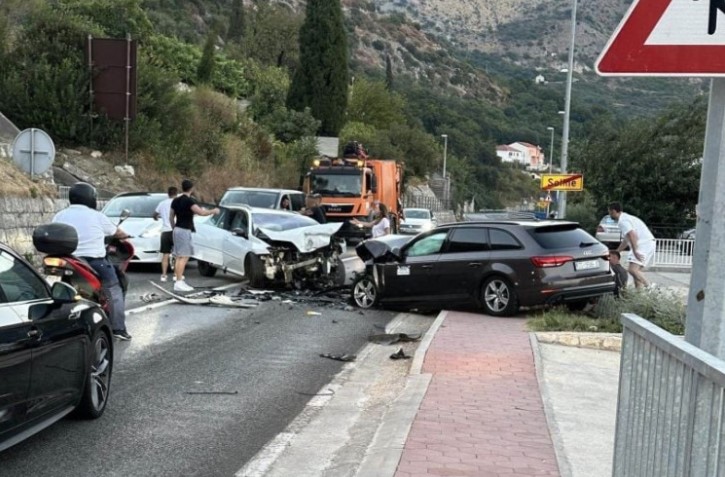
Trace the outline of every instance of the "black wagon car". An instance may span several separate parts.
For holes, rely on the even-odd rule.
[[[113,351],[110,326],[106,317],[97,304],[79,299],[75,289],[62,282],[54,283],[52,287],[34,270],[32,266],[7,246],[0,244],[0,452],[49,426],[74,410],[83,418],[97,418],[103,414],[107,402],[112,371]]]
[[[436,308],[473,301],[481,306],[486,314],[498,316],[514,315],[519,308],[561,303],[580,308],[593,298],[614,292],[614,281],[608,261],[608,248],[573,222],[557,221],[523,221],[506,221],[463,222],[439,227],[404,243],[395,237],[364,242],[355,251],[366,263],[366,272],[355,280],[352,291],[353,299],[359,307],[368,308],[378,303]]]

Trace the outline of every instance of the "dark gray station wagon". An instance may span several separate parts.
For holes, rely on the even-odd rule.
[[[401,246],[398,238],[392,237],[364,242],[355,249],[366,264],[366,272],[353,284],[353,299],[359,307],[368,308],[378,303],[442,308],[454,303],[477,302],[489,315],[502,316],[515,314],[519,308],[567,302],[571,307],[581,307],[593,298],[613,292],[614,282],[608,260],[608,248],[574,223],[562,221],[488,221],[461,223],[443,226],[418,236]]]

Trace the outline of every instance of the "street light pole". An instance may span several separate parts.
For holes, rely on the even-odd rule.
[[[562,174],[567,173],[568,163],[568,148],[570,128],[571,91],[572,87],[574,63],[574,54],[576,31],[576,20],[577,0],[572,0],[571,27],[571,39],[569,51],[568,62],[567,80],[565,98],[564,120],[563,129],[562,142],[561,161],[560,165]],[[558,215],[560,219],[565,218],[566,210],[566,192],[561,191],[558,205]]]
[[[448,134],[442,134],[441,136],[444,140],[443,163],[443,168],[442,173],[444,181],[444,202],[446,207],[448,207],[448,179],[446,174],[447,152],[447,144]]]
[[[553,127],[547,127],[547,130],[551,131],[550,153],[549,174],[553,173],[552,172],[554,153],[554,138],[555,128]]]

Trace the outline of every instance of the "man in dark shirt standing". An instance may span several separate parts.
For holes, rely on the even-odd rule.
[[[309,216],[321,224],[325,224],[327,222],[326,215],[322,206],[321,205],[321,198],[320,194],[309,194],[306,198],[306,207],[302,214]]]
[[[194,187],[193,181],[186,179],[182,181],[182,194],[176,197],[171,203],[170,220],[173,231],[174,254],[176,257],[176,262],[174,271],[176,278],[174,285],[174,291],[190,292],[194,289],[184,282],[184,271],[189,259],[193,254],[193,246],[192,233],[195,232],[194,223],[194,215],[206,216],[211,215],[215,215],[219,213],[219,208],[210,209],[205,209],[196,204],[195,200],[190,197]]]

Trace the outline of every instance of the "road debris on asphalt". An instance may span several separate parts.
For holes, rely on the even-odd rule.
[[[191,395],[236,395],[240,393],[237,391],[187,391],[186,394]]]
[[[307,311],[306,314],[308,316],[321,316],[322,314],[322,313],[314,311]]]
[[[286,305],[301,304],[323,307],[333,308],[345,311],[353,311],[356,309],[350,305],[350,300],[349,287],[341,286],[336,286],[320,289],[295,289],[273,290],[259,290],[250,288],[242,287],[235,297],[256,300],[260,302],[271,301],[278,301]]]
[[[149,304],[163,301],[169,299],[154,292],[150,292],[149,293],[145,293],[139,297],[143,303]]]
[[[152,285],[163,293],[182,303],[192,305],[206,305],[241,308],[253,308],[259,305],[256,300],[252,300],[236,297],[230,297],[226,295],[224,291],[209,290],[193,294],[195,296],[186,296],[175,293],[166,289],[162,286],[150,280]]]
[[[390,355],[390,359],[395,360],[406,359],[410,359],[411,357],[412,356],[406,354],[402,347],[401,346],[397,352]]]
[[[368,341],[379,344],[384,345],[388,345],[395,344],[401,342],[413,342],[417,341],[421,338],[422,334],[420,333],[411,334],[403,333],[386,333],[382,334],[374,334],[369,336]]]
[[[350,362],[355,361],[356,357],[356,355],[345,354],[339,355],[341,354],[334,354],[322,353],[318,356],[325,358],[344,362]]]

